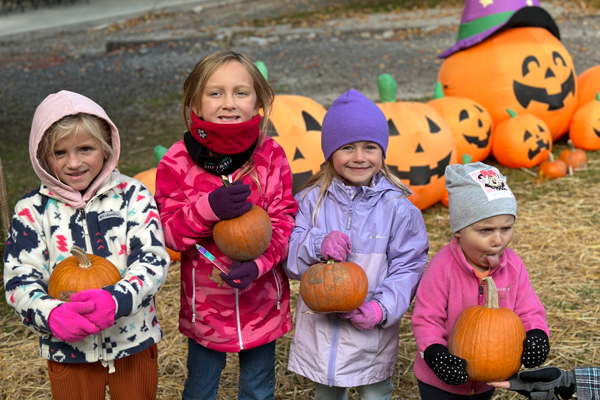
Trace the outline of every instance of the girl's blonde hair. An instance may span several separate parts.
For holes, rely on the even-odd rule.
[[[275,94],[270,85],[256,66],[250,57],[230,50],[222,50],[207,56],[197,63],[184,83],[183,89],[184,89],[182,113],[188,130],[190,129],[190,116],[193,109],[199,109],[201,95],[207,82],[210,77],[218,68],[231,61],[236,61],[242,64],[253,79],[254,87],[257,97],[257,108],[262,109],[263,114],[258,146],[262,143],[266,135],[268,120],[271,112]],[[259,181],[255,173],[254,168],[255,165],[252,156],[249,161],[245,163],[240,173],[239,177],[251,174],[252,178],[257,184],[260,190]]]
[[[112,147],[112,137],[111,128],[107,121],[99,117],[84,113],[77,113],[79,114],[69,115],[64,117],[52,124],[45,132],[40,141],[36,154],[38,160],[42,168],[50,174],[52,174],[48,159],[54,156],[54,149],[56,142],[74,132],[79,128],[84,128],[95,138],[101,142],[105,161],[113,155],[114,151]]]
[[[312,176],[302,189],[307,189],[301,197],[301,199],[317,186],[321,185],[318,197],[311,218],[314,225],[316,225],[320,208],[327,194],[328,189],[335,177],[342,179],[334,168],[331,160],[324,165],[318,173]],[[397,176],[393,174],[383,159],[382,161],[381,174],[390,181],[390,183],[401,191],[401,195],[397,197],[408,197],[412,193],[409,187],[401,182],[401,181]]]

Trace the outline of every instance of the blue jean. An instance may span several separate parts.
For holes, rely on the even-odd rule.
[[[275,387],[275,340],[264,345],[248,350],[243,350],[238,353],[240,370],[238,400],[273,400]],[[188,374],[182,396],[182,400],[214,400],[217,396],[222,371],[226,364],[227,353],[212,350],[200,345],[192,339],[188,339],[188,358],[187,362]]]
[[[360,400],[390,400],[394,388],[392,379],[391,377],[383,381],[369,385],[357,386],[356,388],[359,394]],[[315,400],[347,400],[347,388],[343,387],[331,387],[324,385],[315,382]]]

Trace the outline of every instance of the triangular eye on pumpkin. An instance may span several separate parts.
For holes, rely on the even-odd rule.
[[[471,99],[465,97],[449,96],[445,96],[440,82],[437,82],[434,94],[434,99],[426,103],[433,108],[443,117],[450,127],[453,133],[455,141],[458,159],[460,160],[466,154],[470,155],[473,162],[485,160],[489,155],[491,151],[493,125],[491,117],[489,113],[482,105]]]
[[[456,151],[452,131],[446,122],[433,108],[426,104],[415,102],[394,102],[389,96],[381,95],[380,89],[380,96],[388,101],[377,104],[386,116],[390,130],[389,142],[385,161],[390,170],[402,180],[413,192],[409,199],[420,210],[427,208],[440,201],[445,191],[445,170],[446,166],[457,162]],[[393,78],[385,74],[379,77],[379,86]]]
[[[493,35],[476,45],[453,54],[443,61],[437,78],[441,82],[446,96],[460,96],[470,98],[479,103],[490,113],[495,127],[508,118],[505,109],[509,108],[520,114],[527,113],[535,115],[546,123],[554,141],[567,132],[571,118],[577,105],[577,86],[576,75],[572,58],[561,42],[546,29],[535,27],[519,27],[508,29]]]
[[[580,107],[575,113],[571,122],[569,133],[569,137],[575,147],[589,151],[594,151],[600,149],[600,96],[598,93],[595,100],[588,102]]]
[[[318,172],[325,161],[323,154],[320,150],[321,142],[321,129],[326,110],[322,105],[307,97],[294,95],[275,95],[269,122],[267,134],[279,143],[286,155],[293,175],[293,183],[292,190],[293,194],[298,193],[304,185],[314,174]],[[262,62],[256,62],[257,66],[266,78],[267,74],[266,68]]]
[[[530,168],[539,164],[547,159],[552,149],[552,138],[548,127],[544,121],[537,117],[531,114],[521,114],[517,115],[514,111],[507,109],[508,114],[511,118],[498,125],[493,137],[492,152],[497,161],[503,165],[512,168]]]

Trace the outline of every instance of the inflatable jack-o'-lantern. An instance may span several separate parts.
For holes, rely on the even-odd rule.
[[[293,194],[298,193],[309,179],[320,170],[325,161],[323,154],[320,150],[321,142],[321,129],[326,110],[321,104],[307,97],[294,95],[276,95],[274,101],[269,121],[267,134],[275,140],[283,148],[289,163],[293,176],[293,183],[292,190]],[[257,60],[256,65],[264,77],[268,80],[268,70],[263,62]]]
[[[572,59],[567,50],[557,38],[546,29],[537,27],[519,27],[505,30],[490,37],[476,45],[453,54],[442,63],[438,77],[442,84],[446,95],[468,97],[482,104],[491,114],[495,127],[508,118],[505,108],[513,109],[517,114],[530,113],[545,121],[554,141],[567,132],[571,118],[577,105],[576,75]]]
[[[600,149],[600,95],[596,94],[596,100],[590,101],[580,107],[575,113],[570,126],[569,137],[575,147],[589,151],[594,151]]]
[[[493,140],[492,151],[494,156],[500,164],[512,168],[530,168],[539,164],[547,159],[552,149],[552,139],[548,127],[544,121],[537,117],[531,114],[522,114],[518,115],[511,110],[506,110],[511,118],[499,124],[496,129]]]
[[[450,127],[454,136],[458,159],[462,160],[464,155],[469,155],[472,162],[481,161],[485,160],[489,155],[491,151],[493,126],[491,116],[487,110],[480,104],[470,98],[453,96],[445,96],[442,87],[439,81],[435,87],[434,99],[426,103],[433,108],[443,117]]]
[[[596,95],[600,90],[600,65],[596,65],[587,69],[583,72],[577,77],[577,91],[578,107],[581,107],[587,103],[596,99]]]
[[[156,178],[157,168],[152,168],[136,174],[133,178],[138,180],[143,183],[153,196],[155,195],[156,185]],[[167,151],[168,149],[163,146],[156,146],[154,150],[154,155],[157,162],[159,162]],[[171,261],[181,261],[181,254],[173,250],[166,248],[167,251],[170,256]]]
[[[388,121],[389,133],[389,142],[385,161],[390,170],[406,184],[413,192],[408,199],[420,210],[427,208],[440,201],[446,191],[445,186],[445,169],[447,165],[457,162],[454,140],[451,129],[444,119],[431,107],[424,103],[395,101],[395,92],[396,86],[392,77],[387,74],[382,74],[378,80],[381,103],[376,103],[383,112]]]

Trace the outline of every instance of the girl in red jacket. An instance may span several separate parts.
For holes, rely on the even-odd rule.
[[[179,330],[188,337],[188,377],[185,383],[182,399],[216,399],[221,373],[225,365],[227,352],[238,352],[240,366],[239,399],[273,399],[275,378],[274,367],[275,340],[290,330],[292,326],[289,304],[289,284],[280,264],[288,254],[288,243],[298,205],[292,195],[292,175],[283,149],[264,133],[274,96],[272,89],[252,61],[247,56],[226,50],[207,56],[198,63],[184,83],[183,115],[189,130],[181,141],[174,144],[160,161],[157,174],[156,197],[168,247],[181,252],[181,303]],[[271,220],[273,230],[271,242],[263,254],[251,261],[233,261],[221,253],[213,240],[212,229],[217,222],[238,217],[249,211],[253,204],[266,210]],[[218,273],[217,263],[228,267],[229,273]],[[228,176],[233,185],[224,187],[221,176]],[[219,284],[215,274],[225,283]],[[258,115],[261,108],[265,117]]]

